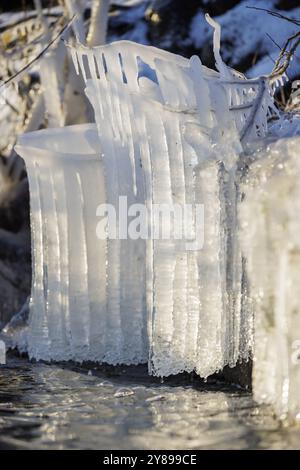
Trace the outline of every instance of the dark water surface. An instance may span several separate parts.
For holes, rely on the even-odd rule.
[[[279,427],[268,408],[259,408],[253,401],[250,393],[226,386],[220,382],[212,381],[205,384],[186,376],[164,382],[148,377],[145,367],[95,370],[39,363],[31,363],[26,359],[10,357],[6,366],[0,366],[0,449],[207,449],[233,449],[270,448],[275,449],[300,448],[300,429]]]

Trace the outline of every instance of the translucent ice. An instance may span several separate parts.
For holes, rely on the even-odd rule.
[[[121,332],[120,304],[115,292],[121,292],[121,283],[115,277],[119,263],[110,258],[106,240],[100,239],[96,237],[97,206],[106,202],[107,185],[104,178],[103,163],[95,125],[81,125],[63,129],[47,130],[26,134],[20,138],[16,149],[25,160],[28,173],[30,188],[33,267],[33,279],[30,312],[29,355],[38,359],[68,360],[73,359],[78,361],[87,360],[115,363],[129,363],[144,362],[148,359],[146,345],[140,341],[142,331],[146,329],[145,317],[132,315],[125,328]],[[128,310],[134,312],[136,300],[132,292],[122,285],[128,296]],[[135,278],[135,291],[144,292],[143,280],[145,276]],[[138,307],[145,313],[145,307]],[[131,349],[126,345],[130,341]]]
[[[170,207],[203,204],[205,212],[204,236],[205,242],[202,250],[190,250],[172,236],[167,240],[157,239],[147,240],[144,257],[146,269],[148,332],[150,355],[150,371],[162,376],[195,369],[204,378],[227,364],[234,366],[239,358],[248,359],[249,350],[241,342],[243,324],[241,309],[242,277],[242,258],[238,244],[236,207],[239,195],[236,183],[236,163],[241,151],[240,133],[244,131],[251,108],[258,94],[255,83],[249,83],[242,78],[230,75],[232,82],[224,83],[224,76],[205,68],[196,56],[189,60],[154,48],[123,41],[100,47],[89,48],[79,45],[71,49],[75,65],[86,81],[86,92],[94,108],[98,131],[103,153],[103,160],[109,180],[108,200],[115,204],[117,195],[128,194],[132,202],[146,202],[150,224],[155,225],[153,207],[159,205]],[[135,254],[140,253],[136,242],[119,240],[108,243],[109,251],[108,269],[115,269],[119,280],[122,275],[122,267],[128,273],[129,253],[132,252],[132,265],[139,265]],[[118,316],[126,316],[125,302],[118,291],[120,283],[115,281]],[[195,233],[195,227],[183,223],[182,229]],[[127,286],[133,293],[134,279]],[[115,325],[115,331],[126,326]],[[240,105],[245,105],[241,114]]]
[[[269,403],[273,405],[279,417],[299,418],[300,406],[300,348],[299,277],[300,269],[299,223],[300,193],[299,138],[287,138],[267,145],[257,152],[248,174],[245,177],[243,189],[246,197],[240,207],[243,247],[247,262],[247,271],[250,287],[250,297],[254,300],[255,320],[255,339],[253,385],[254,397],[258,402]]]
[[[68,359],[131,364],[149,361],[150,373],[162,376],[195,370],[203,378],[228,365],[233,367],[239,359],[247,360],[252,351],[252,312],[244,261],[239,244],[237,210],[241,197],[238,171],[243,142],[265,133],[270,96],[266,85],[259,81],[249,81],[226,67],[218,54],[217,61],[220,73],[205,68],[198,57],[188,59],[151,47],[122,41],[92,48],[76,45],[71,51],[77,72],[81,73],[86,83],[86,92],[94,109],[97,127],[90,125],[43,131],[25,135],[19,140],[18,152],[24,157],[29,175],[34,270],[30,319],[29,350],[31,357],[57,360]],[[126,198],[126,210],[139,205],[146,208],[148,233],[146,238],[132,238],[125,232],[120,201]],[[117,211],[117,237],[100,240],[96,238],[97,208],[102,203],[111,204]],[[154,233],[160,226],[155,210],[190,208],[191,218],[171,219],[163,216],[165,227],[171,231],[167,237]],[[198,207],[204,207],[204,222],[197,224]]]

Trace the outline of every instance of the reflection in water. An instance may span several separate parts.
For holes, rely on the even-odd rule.
[[[204,384],[198,381],[192,383],[185,377],[168,381],[163,384],[147,375],[145,368],[107,369],[90,373],[84,368],[65,368],[56,365],[32,364],[24,359],[10,358],[8,365],[0,367],[0,448],[105,449],[193,449],[300,448],[300,429],[280,429],[268,408],[258,408],[253,402],[249,393],[238,391],[215,382]]]

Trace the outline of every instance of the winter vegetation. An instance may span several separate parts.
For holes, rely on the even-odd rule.
[[[300,7],[292,0],[237,1],[103,0],[32,1],[3,4],[0,19],[1,102],[0,115],[0,327],[5,344],[38,360],[105,363],[114,365],[148,363],[149,373],[161,377],[192,371],[204,379],[228,367],[253,366],[252,383],[255,400],[272,405],[278,417],[293,423],[299,419],[300,349],[300,300],[297,290],[300,269],[298,220],[300,124]],[[96,216],[99,203],[116,207],[124,194],[130,204],[145,204],[148,220],[153,220],[154,205],[204,205],[203,246],[190,249],[176,238],[173,226],[171,239],[97,239]],[[195,212],[191,220],[181,220],[180,231],[197,239],[199,230]]]

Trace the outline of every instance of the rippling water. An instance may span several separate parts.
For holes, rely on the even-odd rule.
[[[26,449],[197,449],[300,448],[300,429],[279,427],[268,408],[260,408],[253,403],[250,394],[227,386],[217,381],[201,383],[198,379],[191,383],[191,378],[186,376],[169,380],[164,383],[147,376],[146,367],[95,370],[38,363],[34,364],[25,359],[9,358],[7,366],[0,366],[0,449],[15,448]]]

